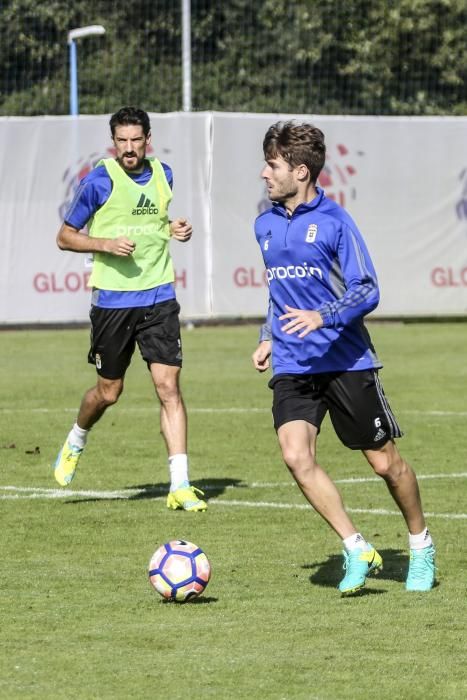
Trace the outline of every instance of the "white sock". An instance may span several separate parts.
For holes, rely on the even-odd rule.
[[[77,423],[75,423],[68,436],[68,440],[69,444],[82,449],[85,447],[87,441],[88,431],[79,427]]]
[[[188,458],[186,454],[176,454],[168,457],[171,485],[169,490],[174,491],[183,486],[189,485],[188,474]]]
[[[410,549],[418,550],[432,545],[433,543],[432,539],[427,527],[419,534],[413,534],[409,533],[409,545]]]
[[[360,533],[356,533],[344,539],[343,540],[343,544],[345,549],[349,552],[356,549],[360,549],[363,551],[369,550],[370,546],[369,545],[364,538]]]

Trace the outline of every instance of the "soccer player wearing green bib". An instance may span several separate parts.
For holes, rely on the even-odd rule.
[[[71,483],[91,429],[109,407],[117,402],[123,390],[125,374],[137,344],[150,372],[160,404],[160,422],[168,453],[171,486],[167,499],[168,508],[195,511],[207,510],[207,503],[199,498],[203,493],[190,484],[188,474],[187,439],[187,415],[179,384],[182,361],[179,315],[180,308],[175,296],[174,271],[169,249],[170,238],[186,243],[192,237],[192,225],[182,217],[169,222],[168,207],[172,197],[172,170],[156,158],[145,157],[151,140],[150,121],[146,111],[132,107],[123,107],[110,118],[110,127],[117,158],[103,159],[81,182],[57,236],[59,249],[93,254],[93,268],[89,283],[92,287],[91,324],[91,345],[87,360],[97,368],[97,384],[84,393],[76,420],[54,464],[55,478],[62,487]],[[88,235],[81,230],[88,225]]]

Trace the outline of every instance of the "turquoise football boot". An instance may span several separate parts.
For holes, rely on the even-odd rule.
[[[366,551],[359,548],[349,552],[343,550],[345,575],[338,587],[343,596],[355,593],[364,587],[367,576],[372,572],[376,574],[383,568],[383,560],[379,553],[370,545],[370,549]]]
[[[435,582],[435,549],[433,545],[420,549],[411,549],[410,554],[410,558],[408,574],[406,582],[406,590],[411,591],[428,591],[432,589]]]

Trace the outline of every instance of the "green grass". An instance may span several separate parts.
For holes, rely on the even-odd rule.
[[[169,512],[164,505],[167,488],[166,454],[158,425],[158,409],[147,371],[137,354],[128,373],[124,395],[93,430],[70,495],[58,494],[50,466],[74,419],[81,394],[94,383],[94,369],[86,364],[88,337],[86,330],[0,332],[0,500],[2,529],[0,698],[29,698],[193,698],[289,700],[377,698],[465,698],[467,694],[465,623],[467,610],[465,588],[467,526],[465,441],[467,364],[462,359],[467,342],[467,324],[372,324],[369,331],[386,366],[381,375],[389,400],[405,432],[400,449],[422,478],[420,488],[438,550],[439,584],[430,594],[408,594],[403,585],[407,564],[407,539],[404,525],[381,480],[339,484],[345,500],[359,527],[384,556],[385,568],[380,577],[369,580],[363,596],[343,600],[335,589],[341,575],[340,541],[305,503],[282,463],[271,423],[268,377],[255,374],[250,361],[258,333],[254,326],[203,328],[184,333],[183,391],[189,410],[189,434],[192,481],[205,488],[211,502],[207,513]],[[199,543],[210,559],[214,575],[203,596],[185,605],[167,604],[147,584],[147,563],[158,545],[175,537]],[[361,455],[342,448],[327,421],[319,439],[319,460],[336,480],[373,476]],[[121,498],[106,497],[103,491],[121,493]]]

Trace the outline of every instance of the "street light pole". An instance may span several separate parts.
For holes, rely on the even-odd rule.
[[[190,112],[192,108],[191,63],[191,0],[181,0],[182,4],[182,81],[183,103],[183,112]]]
[[[70,114],[74,116],[79,115],[78,96],[78,80],[77,57],[76,39],[92,35],[101,35],[105,33],[105,28],[101,25],[91,25],[89,26],[72,29],[68,33],[68,39],[70,63]]]

